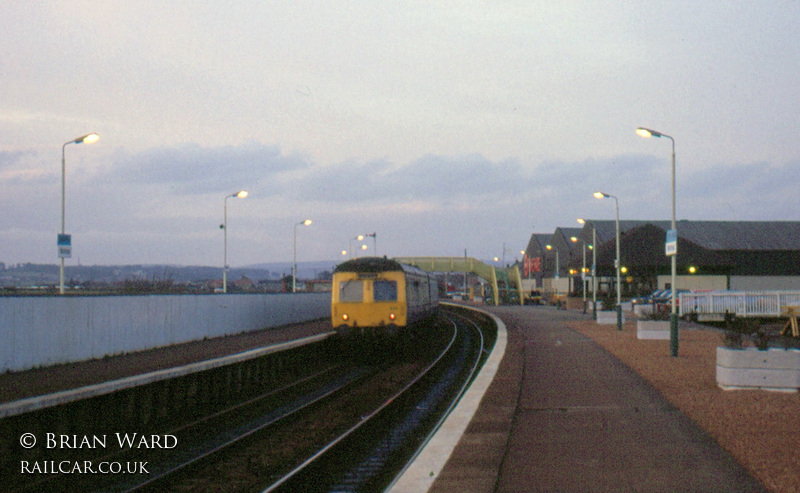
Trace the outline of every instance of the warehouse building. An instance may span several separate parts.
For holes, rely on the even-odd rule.
[[[800,290],[800,221],[694,221],[682,220],[677,223],[677,289],[695,290],[699,289],[762,290]],[[586,263],[589,269],[595,255],[599,292],[615,291],[616,271],[614,262],[616,247],[616,223],[612,220],[586,220],[584,227],[574,234],[574,228],[557,228],[548,243],[554,248],[544,250],[541,276],[546,287],[550,280],[560,279],[557,285],[561,289],[564,275],[570,279],[569,287],[572,292],[579,290],[584,248],[588,253]],[[657,289],[670,289],[670,258],[665,255],[666,234],[671,227],[670,221],[646,221],[620,220],[620,250],[623,297],[641,296]],[[560,274],[555,276],[557,259]],[[594,249],[593,234],[597,244]]]

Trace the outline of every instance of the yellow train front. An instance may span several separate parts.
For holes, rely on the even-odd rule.
[[[434,276],[416,267],[400,263],[390,259],[374,257],[366,257],[351,260],[338,265],[334,271],[332,291],[332,326],[341,334],[360,333],[395,334],[404,328],[432,315],[438,306],[438,286]]]

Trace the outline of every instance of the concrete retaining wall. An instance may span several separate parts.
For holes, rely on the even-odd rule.
[[[0,297],[0,371],[18,371],[36,367],[85,360],[179,343],[301,322],[330,316],[330,293],[298,293],[291,294],[169,295],[125,296],[11,297]]]

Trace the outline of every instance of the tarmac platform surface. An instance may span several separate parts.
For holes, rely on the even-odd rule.
[[[709,436],[674,407],[642,378],[590,339],[565,326],[564,321],[591,318],[576,311],[563,311],[542,307],[483,307],[503,320],[507,327],[507,343],[504,357],[493,380],[465,432],[430,488],[430,492],[532,492],[543,491],[576,492],[627,491],[642,492],[758,492],[767,490]]]

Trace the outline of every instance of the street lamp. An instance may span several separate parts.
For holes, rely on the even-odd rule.
[[[229,267],[227,261],[227,200],[232,197],[239,198],[246,198],[249,192],[242,190],[240,191],[226,196],[224,202],[224,222],[220,227],[224,232],[224,254],[223,277],[223,293],[227,293],[227,271]]]
[[[363,235],[359,235],[349,240],[349,251],[353,254],[353,258],[357,258],[356,252],[353,250],[352,245],[352,241],[354,240],[361,241],[365,240]],[[362,247],[361,248],[365,250],[366,249],[366,245],[362,245]]]
[[[294,225],[294,254],[293,258],[292,283],[292,293],[296,293],[296,279],[297,263],[296,256],[297,230],[297,226],[302,225],[308,226],[313,223],[311,219],[306,219],[306,220],[299,222]]]
[[[556,260],[554,278],[555,286],[556,306],[560,308],[559,291],[559,273],[560,269],[559,254],[559,250],[557,249],[555,250],[556,256]],[[552,245],[547,244],[546,247],[547,250],[551,250],[553,249]]]
[[[678,356],[679,333],[678,332],[678,320],[676,296],[676,277],[677,245],[676,213],[675,156],[675,142],[673,137],[657,131],[641,127],[636,129],[636,133],[642,137],[646,138],[653,137],[661,138],[662,137],[670,139],[672,144],[671,167],[671,186],[672,200],[671,223],[671,238],[675,243],[672,251],[668,253],[671,257],[671,306],[670,327],[671,355],[675,357]]]
[[[622,330],[622,318],[621,295],[621,274],[620,269],[621,265],[620,254],[620,242],[619,219],[619,214],[618,199],[616,196],[602,192],[596,192],[592,195],[598,199],[613,198],[615,202],[616,230],[616,256],[615,263],[617,287],[617,303],[616,307],[617,313],[617,324],[618,330]]]
[[[64,270],[65,258],[71,257],[71,239],[65,233],[65,147],[70,144],[93,143],[99,141],[99,135],[95,133],[90,133],[64,143],[62,147],[62,164],[61,169],[62,173],[61,188],[61,233],[58,238],[59,253],[60,261],[60,272],[59,293],[63,295],[65,291],[64,278]]]
[[[597,317],[596,280],[596,229],[593,222],[592,224],[592,243],[591,247],[592,253],[592,266],[591,270],[592,280],[593,313],[593,319],[596,321]],[[586,220],[582,218],[578,218],[577,221],[581,224],[586,224]]]
[[[372,237],[373,239],[373,255],[377,257],[377,234],[378,233],[374,232],[371,234],[362,235],[365,237]],[[367,249],[365,248],[361,247],[363,248],[361,249]]]
[[[586,241],[580,238],[574,236],[569,239],[574,243],[577,243],[579,240],[582,244],[582,267],[581,271],[582,293],[583,313],[586,314],[586,275],[585,277],[586,269]]]

